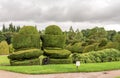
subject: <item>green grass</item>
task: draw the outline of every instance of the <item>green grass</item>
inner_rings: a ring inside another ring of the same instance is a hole
[[[95,63],[81,64],[81,66],[77,69],[75,65],[76,64],[65,64],[51,65],[46,65],[38,66],[40,65],[29,66],[3,66],[4,64],[1,66],[0,65],[0,70],[6,70],[14,72],[22,73],[31,74],[42,74],[57,73],[61,73],[76,72],[93,72],[102,71],[111,70],[115,70],[120,69],[120,62],[108,62],[104,63]],[[8,63],[8,59],[5,58],[7,56],[2,57],[4,56],[0,56],[1,59],[0,59],[0,62],[5,62],[5,64],[9,65],[8,64],[10,63]],[[1,61],[3,58],[4,60],[5,61]],[[6,59],[6,61],[5,60]]]
[[[9,60],[7,57],[7,55],[1,55],[0,58],[0,65],[10,65]]]
[[[115,78],[120,78],[120,76],[118,77]]]

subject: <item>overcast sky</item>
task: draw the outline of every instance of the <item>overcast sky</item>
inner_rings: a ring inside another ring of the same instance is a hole
[[[96,26],[105,27],[105,29],[108,29],[120,31],[120,0],[0,0],[0,29],[2,28],[2,24],[5,24],[6,26],[10,23],[12,22],[13,24],[22,26],[25,25],[37,25],[40,30],[44,29],[47,26],[53,24],[59,25],[63,30],[68,30],[71,25],[75,29],[79,28],[81,31],[81,29],[92,28]]]

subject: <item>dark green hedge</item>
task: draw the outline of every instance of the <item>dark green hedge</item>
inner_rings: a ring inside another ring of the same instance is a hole
[[[8,56],[9,59],[16,60],[23,60],[30,59],[37,58],[44,53],[39,49],[30,49],[28,50],[24,50],[13,53]]]
[[[44,50],[45,55],[46,55],[51,58],[68,58],[71,53],[70,51],[66,50],[62,49],[64,50]]]
[[[25,35],[19,34],[15,34],[12,39],[12,43],[14,48],[17,49],[28,48],[32,48],[30,47],[35,48],[40,48],[40,35],[34,35],[36,34],[32,35],[24,34]]]
[[[42,37],[43,45],[44,49],[46,47],[54,47],[63,48],[65,44],[66,39],[64,35],[43,35]]]
[[[14,60],[10,60],[10,64],[13,66],[17,66],[26,65],[40,65],[40,62],[38,58],[34,59],[26,60],[22,61]]]
[[[105,50],[96,51],[88,52],[90,53],[79,54],[79,57],[77,58],[79,58],[81,62],[86,63],[90,63],[103,62],[107,62],[116,61],[120,61],[120,51],[119,51],[115,49],[103,49]]]
[[[60,26],[53,25],[48,26],[45,30],[45,34],[54,35],[62,35],[62,30],[58,27]]]
[[[49,64],[72,64],[72,59],[68,58],[70,59],[50,59]]]

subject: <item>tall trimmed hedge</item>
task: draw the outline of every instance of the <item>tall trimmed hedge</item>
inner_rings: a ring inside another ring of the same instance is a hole
[[[43,35],[42,42],[43,40],[43,45],[44,49],[46,47],[54,47],[63,48],[65,44],[65,36],[63,35]]]
[[[5,55],[9,54],[9,46],[6,41],[1,41],[0,44],[0,55]]]
[[[40,48],[40,35],[32,34],[31,35],[23,34],[25,35],[21,34],[15,34],[12,39],[12,43],[14,48],[16,49],[29,48]]]
[[[62,35],[62,30],[58,27],[60,26],[53,25],[48,26],[45,30],[45,34],[54,35]]]

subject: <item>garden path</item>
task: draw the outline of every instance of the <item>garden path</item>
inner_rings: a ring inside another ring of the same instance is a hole
[[[68,73],[54,74],[47,74],[35,75],[23,74],[11,72],[2,70],[0,70],[0,78],[114,78],[118,76],[120,76],[120,70],[109,71],[97,72],[83,73]]]

